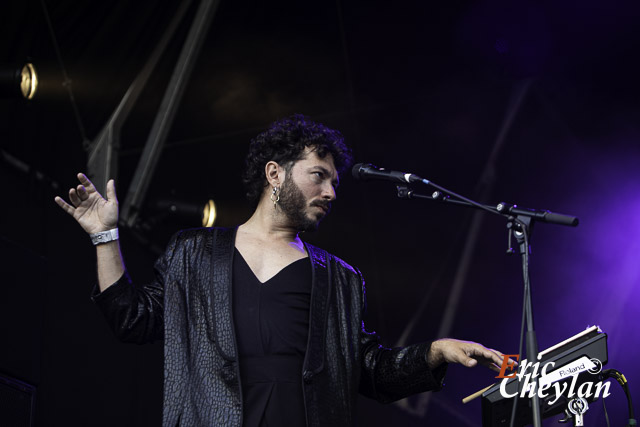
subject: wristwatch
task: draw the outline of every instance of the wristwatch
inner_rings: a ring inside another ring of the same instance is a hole
[[[90,234],[91,242],[92,240],[93,245],[97,245],[105,243],[119,239],[118,228],[113,229],[109,230],[92,234]]]

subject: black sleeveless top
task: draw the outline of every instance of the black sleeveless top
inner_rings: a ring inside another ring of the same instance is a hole
[[[260,283],[238,250],[235,249],[233,265],[233,316],[235,327],[243,402],[243,427],[285,426],[300,427],[306,426],[305,412],[302,388],[302,368],[307,344],[311,289],[311,267],[308,257],[291,263],[266,282]]]

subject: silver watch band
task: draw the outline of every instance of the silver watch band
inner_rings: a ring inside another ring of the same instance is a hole
[[[105,243],[119,239],[118,228],[113,229],[109,230],[92,234],[90,236],[93,245],[97,245]]]

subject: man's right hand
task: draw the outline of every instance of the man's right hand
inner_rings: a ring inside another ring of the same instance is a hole
[[[81,184],[76,187],[69,190],[69,198],[71,205],[60,197],[56,196],[55,201],[61,208],[75,219],[87,233],[92,234],[112,229],[117,227],[118,219],[118,203],[115,190],[115,184],[113,180],[108,180],[106,193],[107,199],[105,200],[92,183],[83,173],[78,173],[77,177]]]
[[[77,176],[81,184],[69,190],[70,205],[60,197],[55,198],[56,203],[76,220],[87,233],[92,234],[116,228],[118,223],[118,202],[116,196],[114,180],[110,180],[107,184],[107,200],[103,198],[88,178],[80,172]],[[98,282],[101,292],[117,281],[123,274],[125,270],[118,240],[96,245],[97,254]]]

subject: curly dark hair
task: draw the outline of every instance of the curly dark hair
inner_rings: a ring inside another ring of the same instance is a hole
[[[294,163],[303,158],[305,147],[313,147],[320,158],[324,158],[328,152],[332,155],[337,172],[341,174],[352,164],[352,154],[350,148],[345,145],[343,135],[338,131],[330,129],[322,124],[313,122],[307,117],[301,114],[296,114],[288,118],[276,121],[264,132],[252,139],[246,159],[246,166],[242,179],[247,191],[247,197],[256,207],[267,183],[264,168],[269,161],[274,161],[283,166],[289,172]]]

